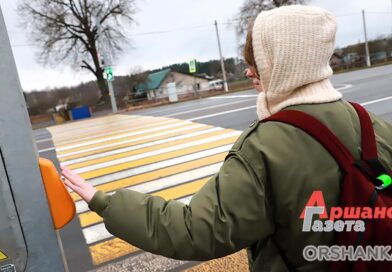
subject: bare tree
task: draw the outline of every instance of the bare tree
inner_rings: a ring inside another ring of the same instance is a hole
[[[133,16],[136,11],[135,0],[20,0],[18,7],[18,13],[22,20],[22,25],[30,30],[32,40],[40,45],[40,51],[38,56],[40,63],[54,66],[60,63],[69,64],[76,68],[86,69],[94,74],[103,99],[108,96],[108,89],[105,82],[99,57],[99,53],[102,48],[106,48],[114,60],[122,50],[127,40],[125,34],[125,28],[134,22]],[[103,37],[99,37],[99,25]]]
[[[261,11],[270,10],[281,6],[297,4],[304,4],[310,0],[245,0],[244,4],[241,7],[239,13],[235,16],[234,20],[237,21],[235,28],[238,36],[243,37],[246,35],[250,22],[252,22]]]

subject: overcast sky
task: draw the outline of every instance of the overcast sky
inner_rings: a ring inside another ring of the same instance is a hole
[[[124,52],[114,66],[114,73],[118,75],[124,75],[138,67],[145,69],[151,69],[180,62],[186,62],[192,58],[203,61],[219,58],[215,30],[213,24],[216,19],[219,24],[223,53],[225,57],[234,57],[238,55],[237,48],[238,42],[234,30],[230,25],[231,20],[238,11],[244,0],[137,0],[138,11],[136,18],[138,24],[127,30],[127,34],[133,43],[125,48]],[[15,59],[23,89],[27,91],[46,88],[75,85],[95,78],[86,71],[73,71],[68,67],[60,65],[54,68],[50,67],[44,67],[37,63],[36,54],[37,48],[25,44],[31,44],[27,37],[27,32],[18,27],[18,18],[15,10],[18,0],[0,0],[0,4],[4,15],[11,42]],[[361,0],[315,0],[310,3],[325,8],[337,16],[338,24],[337,45],[342,46],[364,40],[361,10],[365,8],[368,34],[370,39],[383,34],[389,35],[392,31],[392,25],[391,0],[375,0],[371,1]],[[168,33],[151,35],[139,35],[142,33],[162,30],[174,30]],[[203,26],[195,29],[181,29],[194,26]]]

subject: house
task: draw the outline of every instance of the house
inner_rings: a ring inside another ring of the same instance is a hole
[[[361,57],[355,52],[350,52],[345,55],[343,59],[345,63],[352,63],[358,61],[358,59]]]
[[[167,84],[172,83],[176,83],[177,94],[180,95],[195,94],[200,91],[205,91],[210,89],[209,82],[207,79],[200,77],[181,73],[173,71],[171,69],[168,69],[149,74],[146,82],[138,85],[135,88],[136,95],[141,95],[146,93],[148,100],[167,98],[168,94]]]
[[[370,56],[372,62],[388,61],[387,60],[388,57],[387,52],[383,51],[382,51],[378,51],[380,52],[371,53]]]

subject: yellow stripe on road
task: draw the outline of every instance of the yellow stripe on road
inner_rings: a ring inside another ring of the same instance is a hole
[[[120,137],[110,140],[109,138],[106,142],[105,138],[98,143],[93,143],[89,144],[89,142],[83,143],[83,145],[81,146],[72,148],[72,146],[67,146],[69,147],[65,150],[61,150],[59,147],[58,155],[62,155],[73,152],[80,151],[90,148],[97,147],[101,146],[104,143],[108,144],[112,144],[124,141],[124,138],[128,140],[141,137],[148,136],[155,132],[156,132],[160,131],[158,129],[160,126],[155,126],[151,128],[148,130],[154,129],[154,131],[147,131],[148,129],[143,128],[134,130],[132,130],[132,134],[136,135],[128,136],[125,134]],[[161,129],[165,129],[165,126],[170,126],[170,129],[178,128],[183,127],[189,126],[193,126],[196,124],[189,122],[184,122],[182,121],[177,123],[175,122],[171,124],[161,126],[163,128]],[[175,125],[178,124],[177,126],[172,126]]]
[[[144,139],[134,141],[125,143],[121,143],[108,147],[103,147],[96,150],[83,152],[75,155],[71,155],[62,157],[59,160],[63,162],[70,160],[84,157],[117,149],[125,147],[135,146],[141,144],[172,137],[208,129],[212,127],[207,125],[202,126],[195,124],[190,124],[186,125],[183,125],[180,127],[185,129],[181,131],[176,131],[172,133],[167,133],[160,135],[149,137],[147,137]],[[146,136],[138,135],[137,136],[132,139],[144,137]],[[132,140],[129,136],[126,140]],[[151,132],[146,135],[151,135]],[[105,142],[107,144],[111,142]]]
[[[222,162],[228,153],[226,152],[215,155],[180,164],[157,170],[145,173],[127,178],[104,184],[96,186],[95,188],[100,191],[107,192],[114,191],[121,188],[124,188],[135,185],[176,174],[208,165],[216,163]],[[81,200],[80,196],[73,192],[71,194],[72,198],[76,201]]]
[[[180,144],[187,143],[211,137],[226,134],[231,130],[220,130],[192,137],[174,141],[166,143],[155,145],[147,147],[126,152],[114,155],[107,156],[102,158],[87,161],[66,166],[71,169],[76,169],[100,163],[114,160],[135,155],[142,154],[151,151],[158,150],[164,148],[175,146]]]
[[[118,238],[114,238],[91,246],[89,248],[92,257],[92,261],[94,265],[99,265],[124,256],[133,253],[140,251],[140,249]],[[189,272],[230,271],[234,272],[241,271],[248,271],[249,269],[248,259],[246,250],[241,250],[241,251],[225,257],[205,262],[197,265],[184,271]]]
[[[136,130],[141,128],[146,129],[152,128],[157,126],[157,122],[154,118],[142,118],[137,122],[130,120],[126,120],[128,124],[119,126],[118,125],[118,129],[114,128],[110,128],[106,130],[102,130],[77,139],[72,135],[71,139],[67,142],[60,144],[56,145],[56,148],[66,148],[75,144],[81,144],[86,143],[92,141],[100,140],[111,137],[117,137]],[[174,119],[169,119],[167,118],[158,122],[161,125],[166,125],[171,124],[177,122],[178,124],[178,120]]]
[[[206,178],[180,185],[167,189],[153,193],[150,195],[159,196],[166,200],[179,198],[196,193],[211,177]],[[102,222],[102,218],[94,212],[89,211],[79,215],[80,222],[82,227],[86,227],[94,224]]]
[[[135,247],[124,241],[118,238],[112,239],[89,247],[92,259],[94,265],[99,265],[114,259],[116,259],[140,250],[139,248]]]
[[[205,144],[195,146],[188,148],[166,153],[137,160],[108,167],[103,168],[80,174],[81,177],[85,179],[90,179],[113,173],[121,171],[127,169],[141,166],[170,159],[204,150],[208,150],[219,146],[223,146],[229,144],[233,144],[238,138],[238,136],[234,136],[228,138],[210,142]]]
[[[80,139],[84,139],[89,137],[93,135],[114,131],[127,125],[140,122],[143,120],[146,121],[149,119],[152,121],[156,118],[152,117],[149,117],[133,115],[117,115],[113,116],[98,117],[93,119],[87,119],[54,126],[47,129],[55,136],[54,140],[56,145],[67,145]],[[161,120],[155,120],[156,122]]]

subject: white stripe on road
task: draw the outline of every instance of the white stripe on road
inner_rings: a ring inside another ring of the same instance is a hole
[[[94,225],[83,229],[82,231],[85,238],[87,244],[90,244],[95,243],[108,238],[113,237],[106,229],[103,223],[99,223],[101,224]],[[189,197],[182,198],[177,200],[185,204],[189,204],[190,200],[191,200],[192,196],[187,196]],[[128,216],[132,217],[132,215],[125,215],[123,216]]]
[[[113,147],[119,145],[126,144],[138,141],[144,140],[169,134],[191,130],[202,127],[208,127],[207,125],[203,124],[199,124],[195,123],[195,124],[177,129],[171,130],[167,130],[163,132],[152,134],[138,138],[131,139],[119,142],[88,148],[81,150],[76,151],[63,154],[57,156],[57,158],[61,158],[76,155],[82,154],[87,152],[94,151],[109,147]]]
[[[53,139],[51,138],[46,138],[38,140],[37,140],[34,142],[39,143],[47,141],[51,141]]]
[[[148,119],[152,118],[148,116],[136,115],[114,115],[110,114],[104,118],[100,117],[74,121],[69,123],[65,123],[61,125],[49,127],[50,132],[59,135],[59,134],[66,135],[71,132],[78,129],[82,129],[86,131],[96,130],[102,126],[102,121],[104,121],[104,124],[110,126],[107,128],[113,129],[118,126],[122,123],[127,123],[135,121],[133,120]]]
[[[136,155],[117,159],[106,162],[95,164],[80,168],[74,170],[73,172],[77,174],[85,173],[104,168],[110,167],[116,165],[138,160],[145,158],[162,154],[166,153],[180,150],[208,143],[215,141],[221,140],[240,135],[242,133],[239,131],[235,131],[216,136],[205,138],[200,140],[182,144],[148,152],[141,154]]]
[[[145,173],[172,166],[203,158],[229,151],[233,144],[230,144],[194,153],[187,155],[174,158],[143,166],[132,168],[118,172],[95,178],[90,179],[88,180],[91,185],[95,186],[118,180]]]
[[[178,136],[172,137],[165,139],[149,142],[142,144],[134,146],[127,147],[96,154],[75,159],[60,163],[63,165],[70,165],[83,162],[92,160],[123,153],[144,148],[153,146],[166,143],[172,142],[201,135],[206,134],[217,131],[223,130],[223,128],[218,127],[214,127],[209,129],[195,132]]]
[[[252,95],[235,95],[219,96],[206,98],[210,100],[218,99],[222,99],[239,98],[251,98],[259,96],[256,94]],[[245,101],[252,101],[253,99],[251,100],[242,100]]]
[[[101,136],[105,136],[121,132],[133,130],[135,128],[126,128],[128,129],[116,130],[113,132],[108,132],[97,135],[96,134],[92,136],[86,136],[78,138],[77,141],[87,140],[89,139],[96,138]],[[130,116],[126,119],[119,120],[115,120],[116,126],[117,126],[123,122],[129,123],[135,121],[133,120],[138,120],[148,118],[153,119],[149,116],[129,115]],[[83,123],[85,121],[78,121],[79,123],[84,124],[83,126],[85,127],[87,125],[88,127],[89,128],[98,126],[102,126],[102,124],[92,124],[87,124],[87,123],[90,123],[90,120],[86,120],[85,119],[86,123]],[[41,141],[48,141],[52,139],[53,138],[44,138],[46,139],[41,139],[35,142],[38,143]],[[163,120],[159,122],[161,123],[166,123],[174,120],[168,120]],[[62,132],[64,132],[69,133],[65,128]],[[68,123],[70,124],[65,124],[68,125],[73,125],[76,123]],[[48,133],[53,134],[53,131]],[[93,120],[100,120],[97,118]],[[76,129],[74,126],[72,129]],[[55,132],[56,135],[59,132]],[[67,144],[66,142],[64,145]]]
[[[392,99],[392,96],[387,97],[383,98],[370,101],[362,103],[360,104],[363,106],[364,106],[377,103],[385,101],[390,100]]]
[[[167,115],[164,115],[164,117],[170,117],[174,116],[181,115],[194,112],[208,110],[206,109],[211,109],[226,106],[236,104],[251,101],[255,100],[253,99],[248,99],[244,100],[238,101],[228,103],[220,104],[212,106],[205,107],[203,108],[199,108],[197,109],[180,112],[175,113]]]
[[[42,153],[54,150],[57,148],[54,147],[50,147],[52,148],[41,149],[37,152]]]
[[[58,148],[57,151],[60,151],[59,152],[90,145],[104,142],[114,140],[120,139],[128,137],[157,131],[176,127],[181,126],[187,124],[192,124],[188,121],[184,121],[182,122],[176,122],[176,123],[163,126],[157,126],[150,129],[140,130],[141,131],[127,133],[115,136],[97,140],[89,141],[77,144],[67,146]]]
[[[252,106],[237,109],[213,114],[201,116],[189,119],[186,121],[194,121],[202,119],[205,119],[221,115],[223,115],[236,112],[247,110],[251,109],[256,108],[256,105]]]
[[[343,85],[343,87],[337,88],[335,89],[339,91],[340,91],[351,88],[354,86],[351,84],[340,84],[338,85]]]
[[[209,176],[216,174],[219,170],[223,163],[223,162],[218,163],[202,167],[170,176],[139,184],[128,187],[126,189],[148,194],[165,189],[171,187],[183,184],[191,181],[200,179]],[[89,210],[88,205],[85,201],[81,200],[76,202],[76,209],[77,213],[81,213],[85,212]],[[114,194],[116,192],[109,192],[108,195]]]

